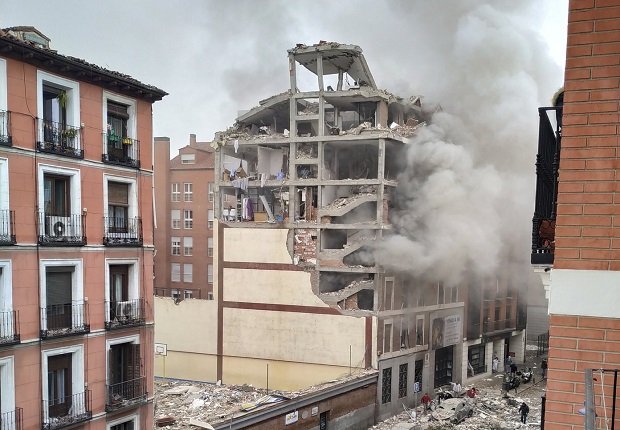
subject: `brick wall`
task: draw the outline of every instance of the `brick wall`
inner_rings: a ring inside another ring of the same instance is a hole
[[[554,268],[573,269],[620,270],[620,206],[615,194],[617,188],[616,171],[618,167],[618,134],[620,86],[620,0],[570,0],[569,9],[568,41],[565,82],[564,111],[558,199],[558,211]]]

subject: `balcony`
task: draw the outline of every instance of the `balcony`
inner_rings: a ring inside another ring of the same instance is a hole
[[[115,384],[108,384],[106,388],[106,412],[111,412],[130,407],[143,403],[147,400],[146,377],[143,376],[136,379],[131,380]]]
[[[17,408],[13,411],[6,412],[0,414],[0,430],[22,430],[23,426],[23,412],[22,408]]]
[[[76,158],[84,158],[83,150],[81,144],[81,128],[46,120],[39,119],[39,139],[37,143],[37,149],[41,152],[66,156]]]
[[[17,344],[20,342],[19,317],[19,311],[7,311],[5,312],[0,312],[0,347],[5,346]],[[0,424],[0,430],[4,429]]]
[[[43,339],[49,339],[82,334],[90,332],[88,309],[88,303],[80,303],[76,304],[62,304],[50,305],[41,309],[41,330],[40,337]]]
[[[0,210],[0,246],[7,245],[15,245],[16,243],[15,229],[14,218],[14,211],[10,210]]]
[[[105,228],[103,242],[105,246],[134,246],[139,247],[143,245],[142,222],[141,218],[137,217],[133,218],[128,218],[104,217],[103,219]]]
[[[12,146],[12,140],[10,126],[10,112],[2,110],[0,110],[0,146],[8,146],[8,147]]]
[[[144,299],[135,299],[137,300],[119,301],[106,301],[106,309],[110,318],[105,323],[105,328],[109,330],[127,327],[143,325],[145,324],[144,306]]]
[[[58,215],[52,215],[47,213],[41,212],[38,217],[38,228],[39,232],[38,239],[39,244],[45,246],[81,246],[86,245],[85,226],[85,221],[86,215],[68,215],[64,216]]]
[[[508,320],[485,321],[483,325],[483,334],[489,334],[497,332],[506,331],[511,331],[516,329],[516,319],[506,319]]]
[[[140,168],[139,148],[140,145],[138,140],[106,133],[103,133],[103,148],[102,161],[105,163],[112,164],[134,168]]]
[[[555,236],[555,226],[557,203],[558,174],[561,146],[561,125],[562,107],[539,107],[539,125],[538,152],[536,160],[536,174],[537,178],[535,208],[533,219],[531,263],[537,265],[552,265],[554,260]]]
[[[54,430],[63,428],[87,421],[92,418],[91,399],[91,390],[87,390],[81,393],[67,396],[42,402],[43,406],[43,413],[42,430]]]

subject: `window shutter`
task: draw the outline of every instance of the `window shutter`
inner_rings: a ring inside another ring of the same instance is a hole
[[[46,296],[47,306],[55,305],[68,304],[72,304],[72,274],[74,267],[58,266],[56,267],[48,267],[46,270]]]
[[[108,204],[113,206],[120,205],[128,206],[128,198],[129,184],[124,183],[112,182],[108,182]]]
[[[108,115],[109,115],[125,119],[129,119],[128,109],[127,106],[108,101]]]

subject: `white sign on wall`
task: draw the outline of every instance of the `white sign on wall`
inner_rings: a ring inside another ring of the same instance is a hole
[[[298,421],[298,412],[296,411],[290,413],[285,416],[285,425],[289,425],[294,423]]]

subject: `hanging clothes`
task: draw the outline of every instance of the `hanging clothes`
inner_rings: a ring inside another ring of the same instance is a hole
[[[254,220],[253,203],[253,201],[252,200],[248,198],[246,203],[247,205],[247,209],[246,209],[248,220]]]

